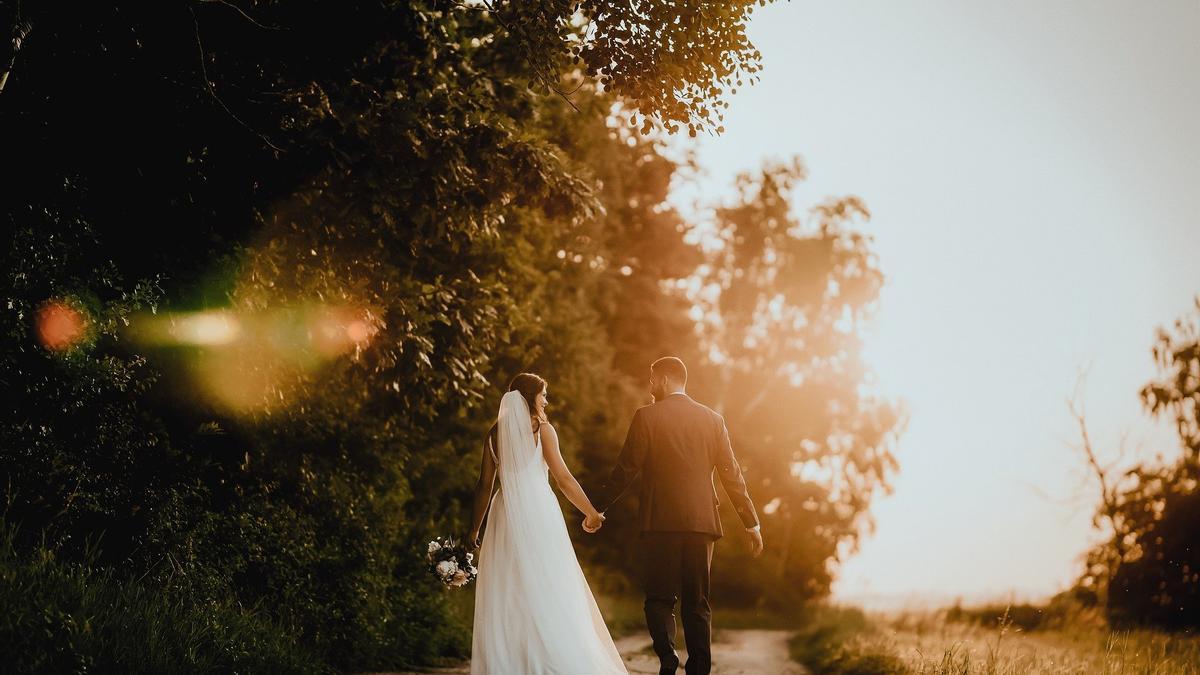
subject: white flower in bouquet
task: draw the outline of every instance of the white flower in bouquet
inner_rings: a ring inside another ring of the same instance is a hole
[[[450,577],[460,571],[457,564],[454,560],[445,560],[438,563],[436,567],[437,573],[444,578]]]
[[[439,537],[429,543],[426,550],[426,557],[430,572],[444,585],[449,588],[457,588],[467,585],[476,578],[478,571],[472,563],[474,557],[471,553],[465,550],[465,546],[458,544],[452,539]]]
[[[467,552],[466,555],[466,559],[468,563],[474,562],[473,561],[473,555],[471,552]]]

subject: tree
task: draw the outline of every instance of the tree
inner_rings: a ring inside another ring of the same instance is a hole
[[[751,44],[744,30],[755,8],[766,3],[760,0],[707,3],[696,0],[672,3],[641,3],[628,0],[548,0],[502,3],[482,0],[483,6],[493,12],[503,27],[526,47],[526,57],[543,85],[567,99],[586,78],[596,78],[605,88],[636,108],[627,119],[645,135],[657,124],[672,134],[686,126],[692,137],[700,130],[723,132],[723,109],[728,107],[728,96],[759,79],[761,53]],[[569,62],[543,60],[566,44]],[[566,84],[559,79],[566,73]]]
[[[788,602],[827,594],[838,558],[855,545],[864,526],[868,525],[871,500],[898,467],[890,450],[904,422],[899,405],[866,394],[870,374],[861,358],[861,340],[856,332],[875,305],[884,278],[869,247],[870,238],[850,228],[854,218],[870,216],[858,197],[831,198],[811,208],[807,223],[792,215],[791,191],[807,174],[800,160],[765,165],[760,172],[738,176],[738,199],[715,210],[715,225],[722,244],[711,256],[691,294],[702,329],[702,349],[707,358],[699,372],[697,387],[726,419],[751,492],[762,512],[764,538],[775,543],[769,550],[777,552],[755,562],[727,547],[731,559],[721,568],[738,570],[737,578],[719,577],[714,583],[738,589],[738,596],[751,599],[772,597]],[[747,566],[757,566],[761,575],[745,575]]]
[[[1088,552],[1086,569],[1078,585],[1080,593],[1102,603],[1112,624],[1148,624],[1169,629],[1192,628],[1200,624],[1200,551],[1195,544],[1196,524],[1200,515],[1200,333],[1200,311],[1175,321],[1174,334],[1160,328],[1152,353],[1163,377],[1144,386],[1139,393],[1145,409],[1154,416],[1172,416],[1182,445],[1178,460],[1140,463],[1118,475],[1096,461],[1081,412],[1077,414],[1083,438],[1083,447],[1103,493],[1093,523],[1108,530],[1108,540]],[[1194,304],[1200,310],[1200,296]]]
[[[0,120],[9,132],[5,161],[20,169],[0,196],[0,211],[14,234],[2,379],[19,388],[24,401],[7,421],[2,452],[8,517],[28,523],[26,548],[44,532],[61,556],[86,561],[83,537],[103,531],[104,562],[133,582],[181,593],[190,603],[242,606],[311,649],[315,668],[363,669],[401,665],[465,651],[465,626],[421,568],[420,540],[461,528],[461,504],[499,386],[516,370],[543,370],[563,392],[563,438],[584,447],[606,413],[606,391],[632,396],[635,367],[653,344],[616,311],[619,302],[644,307],[635,317],[663,317],[661,327],[680,325],[681,307],[659,285],[688,267],[679,218],[660,209],[673,167],[649,143],[607,126],[618,100],[570,67],[570,34],[587,33],[589,59],[623,41],[622,13],[678,35],[725,35],[707,48],[639,41],[637,60],[603,69],[604,86],[636,93],[667,120],[712,120],[712,77],[733,77],[740,59],[756,58],[737,34],[745,16],[727,8],[683,8],[680,28],[664,13],[619,4],[588,6],[599,30],[565,27],[576,13],[567,3],[507,4],[484,11],[475,3],[92,3],[68,13],[26,2],[21,20],[35,24],[1,93]],[[138,340],[139,308],[170,317],[215,309],[237,319],[243,337],[224,345],[159,347]],[[60,296],[78,305],[98,332],[60,354],[31,343],[30,318],[45,299]],[[310,318],[355,324],[358,337],[348,354],[324,355]],[[529,86],[558,79],[584,85],[567,100]],[[44,430],[81,401],[70,426]],[[646,184],[623,183],[630,161]],[[530,7],[538,21],[509,22]]]
[[[546,309],[567,318],[547,337],[556,344],[560,335],[576,334],[570,348],[549,350],[539,362],[559,378],[577,379],[587,373],[595,380],[588,390],[573,389],[553,411],[556,422],[567,412],[568,432],[562,437],[565,451],[578,451],[584,485],[597,485],[610,470],[635,408],[650,401],[647,386],[649,363],[668,353],[693,361],[698,352],[695,322],[687,315],[690,304],[677,288],[703,260],[700,250],[686,240],[690,226],[667,200],[677,165],[663,154],[661,139],[632,132],[621,120],[624,105],[603,91],[575,97],[582,117],[563,104],[542,117],[549,137],[596,187],[595,195],[602,209],[561,238],[547,267],[556,271],[547,293],[575,304],[575,310],[556,303]],[[616,505],[599,536],[582,537],[578,542],[593,562],[624,573],[602,577],[614,593],[628,590],[637,573],[632,562],[636,540],[636,500],[626,499]],[[581,353],[584,344],[594,345]]]

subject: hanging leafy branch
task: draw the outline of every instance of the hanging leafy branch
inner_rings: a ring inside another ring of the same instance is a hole
[[[657,124],[671,134],[686,128],[691,136],[701,131],[721,133],[730,95],[760,79],[762,55],[749,40],[745,30],[755,8],[767,4],[762,0],[656,2],[651,0],[544,0],[500,3],[495,0],[479,0],[508,32],[519,40],[540,84],[568,99],[584,78],[592,78],[627,102],[634,111],[628,120],[647,134]]]

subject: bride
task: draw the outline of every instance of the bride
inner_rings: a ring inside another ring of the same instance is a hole
[[[585,515],[584,528],[591,533],[599,529],[604,518],[591,503],[563,461],[556,432],[546,419],[546,381],[536,375],[525,373],[515,376],[501,402],[497,421],[487,435],[476,493],[470,542],[480,549],[476,585],[471,674],[627,673],[582,572],[568,534],[559,504],[548,482],[551,474],[562,493]],[[492,500],[492,489],[498,473],[501,487]],[[478,535],[487,513],[487,527],[481,544]]]

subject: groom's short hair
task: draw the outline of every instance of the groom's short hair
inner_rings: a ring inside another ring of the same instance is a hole
[[[683,361],[676,357],[668,356],[657,359],[651,366],[652,374],[661,376],[664,375],[668,377],[682,385],[686,385],[687,379],[687,370]]]

